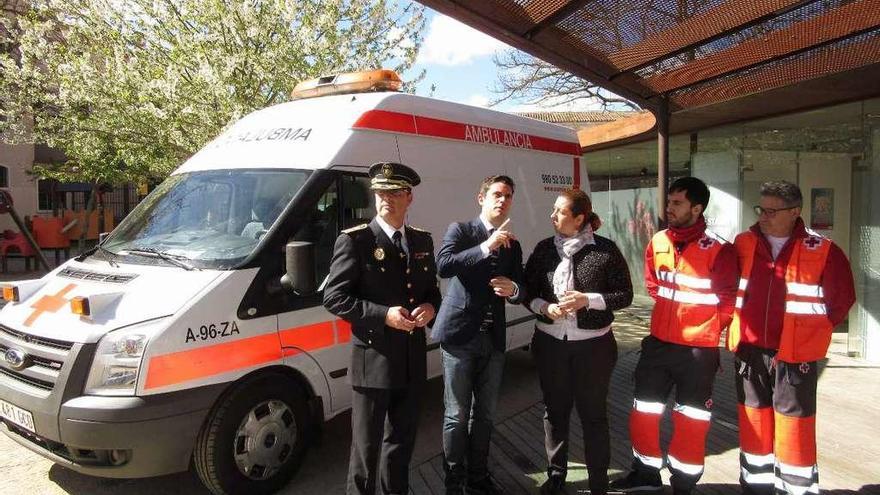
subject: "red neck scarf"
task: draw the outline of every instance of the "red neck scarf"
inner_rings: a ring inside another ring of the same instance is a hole
[[[668,234],[672,241],[676,244],[686,244],[700,239],[704,234],[706,227],[705,220],[701,214],[694,225],[687,227],[680,228],[676,227],[669,227]]]

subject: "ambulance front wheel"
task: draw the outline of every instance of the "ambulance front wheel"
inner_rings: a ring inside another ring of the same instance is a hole
[[[302,461],[308,443],[309,417],[305,394],[299,385],[281,374],[268,374],[236,385],[211,411],[197,439],[194,454],[196,472],[207,488],[216,495],[267,494],[276,492],[288,482]]]

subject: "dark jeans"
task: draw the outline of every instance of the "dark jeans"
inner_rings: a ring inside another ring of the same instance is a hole
[[[545,444],[548,460],[548,475],[565,478],[567,471],[569,427],[572,408],[576,406],[582,424],[586,465],[588,470],[590,490],[598,493],[607,490],[608,478],[607,472],[610,461],[610,438],[607,411],[607,398],[611,374],[616,363],[618,354],[616,341],[611,331],[598,338],[571,341],[558,339],[536,329],[531,343],[538,371],[545,407],[544,423],[545,435]]]
[[[459,345],[442,345],[441,355],[444,374],[444,400],[445,410],[443,428],[443,447],[447,486],[457,486],[463,484],[468,477],[471,481],[479,481],[488,475],[487,461],[493,423],[503,370],[504,353],[494,348],[489,332],[480,332],[469,342]]]

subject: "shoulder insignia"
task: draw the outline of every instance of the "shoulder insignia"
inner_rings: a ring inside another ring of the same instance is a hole
[[[431,235],[431,232],[427,230],[417,227],[410,225],[408,225],[408,227],[415,231],[425,233],[429,235]]]
[[[716,243],[715,239],[709,236],[704,235],[698,242],[700,248],[705,250],[710,248]]]
[[[342,230],[341,232],[347,234],[362,230],[368,227],[369,223],[365,223],[357,226]]]

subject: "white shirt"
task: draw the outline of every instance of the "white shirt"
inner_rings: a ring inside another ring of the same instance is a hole
[[[396,229],[383,220],[378,214],[376,217],[377,222],[382,229],[385,234],[393,241],[393,237],[394,233],[398,231],[402,233],[401,241],[405,254],[409,257],[409,252],[405,229],[405,225],[402,225],[400,229]]]
[[[611,325],[598,329],[582,329],[578,327],[576,314],[555,320],[550,324],[539,321],[536,322],[536,328],[559,340],[584,340],[598,337],[610,332]],[[585,293],[588,299],[588,303],[585,309],[605,310],[607,306],[603,296],[598,293]],[[544,315],[543,309],[551,303],[541,298],[535,298],[530,304],[530,309],[535,313]],[[596,244],[594,241],[588,244]]]
[[[576,315],[555,320],[550,324],[539,321],[536,321],[536,328],[559,340],[566,339],[570,341],[579,340],[584,340],[599,337],[608,333],[611,329],[611,325],[598,329],[582,329],[578,327]],[[588,300],[588,309],[603,310],[607,307],[602,295],[597,293],[586,293]],[[543,314],[542,309],[549,303],[541,298],[536,298],[531,302],[530,307],[534,313]]]
[[[772,257],[775,260],[790,237],[777,237],[765,234],[767,240],[771,247],[771,251]]]

